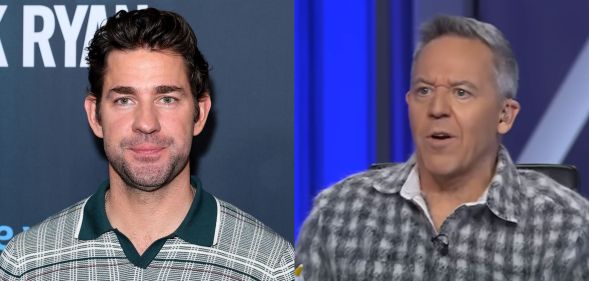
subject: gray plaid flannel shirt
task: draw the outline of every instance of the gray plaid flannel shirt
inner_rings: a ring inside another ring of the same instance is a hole
[[[415,163],[413,158],[406,163],[356,174],[321,192],[315,200],[314,206],[301,231],[296,251],[296,265],[304,264],[303,274],[306,281],[351,280],[589,280],[589,202],[575,192],[536,172],[517,170],[505,148],[501,147],[498,156],[496,172],[488,188],[487,204],[459,207],[443,223],[440,233],[447,235],[448,241],[447,251],[443,251],[431,240],[436,233],[423,211],[411,201],[400,196],[399,192]]]

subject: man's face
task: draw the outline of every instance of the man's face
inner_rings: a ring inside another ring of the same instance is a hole
[[[155,190],[170,182],[184,169],[189,169],[188,161],[193,137],[201,132],[210,108],[210,99],[207,95],[199,101],[200,114],[198,120],[194,120],[194,102],[182,57],[167,51],[152,51],[141,48],[127,51],[113,51],[107,56],[100,110],[100,122],[95,116],[96,98],[89,95],[85,102],[85,106],[90,124],[94,133],[99,137],[104,139],[104,149],[109,162],[110,176],[117,175],[128,185],[147,191]]]
[[[486,45],[478,40],[451,36],[442,36],[425,45],[414,64],[411,88],[406,97],[409,108],[409,114],[413,137],[416,144],[418,164],[431,174],[444,177],[467,174],[469,170],[487,166],[494,163],[501,134],[505,134],[511,127],[519,109],[519,105],[515,100],[503,98],[498,91],[494,69],[492,52]]]

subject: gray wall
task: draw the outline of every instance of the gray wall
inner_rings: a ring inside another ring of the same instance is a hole
[[[116,5],[122,2],[100,1],[51,1],[0,1],[0,14],[4,6],[6,10],[0,22],[0,40],[8,66],[1,66],[3,57],[0,53],[0,250],[10,237],[56,212],[90,195],[107,176],[107,165],[100,146],[88,127],[82,105],[87,85],[87,69],[79,66],[89,18],[94,14],[100,19],[100,11],[103,7],[108,15],[114,14]],[[293,238],[293,2],[266,0],[247,1],[233,0],[201,0],[194,1],[124,1],[130,10],[141,4],[179,12],[188,20],[196,32],[200,48],[212,67],[213,93],[213,112],[204,134],[194,139],[193,173],[201,178],[207,190],[257,217],[289,240]],[[75,51],[64,51],[65,41],[57,14],[60,8],[54,5],[65,5],[70,25],[77,7],[81,13],[84,5],[88,5],[79,34],[75,44]],[[29,45],[23,35],[44,30],[50,35],[48,42],[56,65],[51,67],[43,60],[39,46],[34,44],[34,67],[26,67],[31,61],[25,50]],[[38,16],[29,21],[35,30],[23,31],[25,19],[31,18],[31,11],[50,11],[45,18]],[[66,66],[66,58],[75,58],[75,67]],[[54,29],[51,35],[49,16],[54,18]],[[44,7],[32,8],[25,5],[40,5]]]

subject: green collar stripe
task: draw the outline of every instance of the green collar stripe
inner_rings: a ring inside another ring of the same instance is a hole
[[[192,260],[176,259],[154,259],[155,261],[164,262],[168,262],[170,261],[175,262],[190,263],[214,266],[233,271],[243,275],[245,275],[249,277],[254,280],[260,281],[260,279],[259,279],[254,276],[242,271],[236,269],[231,267],[229,267],[214,263],[204,262]]]
[[[107,257],[92,257],[73,259],[69,260],[65,260],[58,262],[47,264],[29,269],[19,275],[15,275],[3,269],[3,271],[12,276],[18,278],[20,278],[26,274],[36,270],[54,266],[59,265],[75,262],[91,260],[105,260],[116,259],[125,260],[125,258],[123,257],[118,257],[112,256],[114,257],[105,256]],[[127,264],[130,262],[122,262],[124,263],[115,264],[111,264],[108,266],[118,266],[123,264]]]
[[[217,217],[217,203],[215,198],[203,189],[200,180],[195,177],[191,177],[191,183],[196,189],[196,194],[188,213],[181,224],[171,237],[176,236],[188,242],[196,245],[208,247],[212,246],[215,240],[215,233]],[[99,190],[88,199],[84,207],[81,226],[77,237],[81,240],[94,240],[103,234],[114,229],[108,220],[105,209],[105,194],[109,187],[109,182],[107,181],[100,186]]]
[[[7,271],[2,268],[1,269],[8,274],[13,277],[20,278],[24,275],[30,272],[48,267],[75,262],[81,261],[92,260],[98,260],[119,259],[123,260],[126,258],[113,256],[111,257],[93,257],[74,259],[70,260],[66,260],[54,263],[48,264],[30,269],[20,275],[15,275]],[[162,262],[169,262],[169,261],[173,262],[190,263],[214,266],[234,271],[240,274],[246,275],[254,280],[259,280],[259,279],[251,275],[233,268],[213,263],[196,261],[192,260],[174,259],[154,259],[155,261]],[[122,264],[114,264],[111,266],[120,265]]]

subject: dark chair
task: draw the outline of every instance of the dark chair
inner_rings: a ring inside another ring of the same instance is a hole
[[[539,172],[544,174],[551,178],[562,185],[577,191],[579,190],[580,182],[579,176],[576,167],[572,165],[550,164],[516,164],[517,169],[524,170],[531,170]],[[393,163],[379,163],[371,165],[371,169],[378,169],[393,165]]]
[[[517,168],[521,170],[531,170],[536,171],[548,176],[554,180],[562,185],[570,188],[576,191],[579,191],[580,181],[579,176],[576,167],[572,165],[550,164],[516,164]]]

